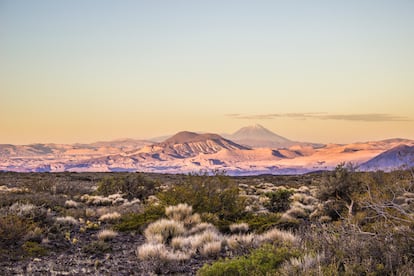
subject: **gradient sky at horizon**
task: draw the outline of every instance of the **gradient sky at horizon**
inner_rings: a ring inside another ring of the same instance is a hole
[[[98,0],[46,1],[0,0],[0,143],[24,144],[38,142],[72,143],[114,139],[123,137],[140,138],[171,134],[181,130],[203,131],[221,133],[232,132],[243,126],[259,123],[275,132],[292,140],[341,143],[398,137],[414,139],[414,0],[317,1],[229,1],[120,1]]]

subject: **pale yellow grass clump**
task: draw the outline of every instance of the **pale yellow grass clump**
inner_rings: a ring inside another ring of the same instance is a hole
[[[291,196],[292,200],[297,201],[306,205],[310,205],[315,203],[316,201],[317,203],[317,199],[312,196],[306,194],[300,193],[296,193]]]
[[[168,250],[165,244],[155,243],[157,244],[151,243],[145,243],[137,249],[137,256],[140,260],[149,261],[153,261],[157,262],[162,261],[176,262],[180,262],[191,259],[191,254],[186,252],[178,251],[173,252]]]
[[[193,211],[192,206],[190,206],[187,204],[179,204],[175,206],[170,206],[166,207],[165,212],[166,216],[171,219],[174,220],[179,221],[183,221],[187,218],[191,216]]]
[[[308,212],[312,212],[315,208],[315,206],[313,205],[306,205],[301,203],[297,201],[294,201],[291,205],[292,208],[295,208],[296,207],[304,210]]]
[[[112,230],[108,229],[104,229],[104,230],[99,231],[97,235],[97,238],[100,240],[106,241],[111,240],[117,236],[118,234],[118,233]]]
[[[0,185],[0,193],[16,193],[29,192],[29,189],[25,188],[21,188],[11,187],[10,188],[4,185]]]
[[[27,216],[33,214],[34,210],[36,209],[36,205],[35,205],[28,203],[24,203],[16,202],[8,208],[13,213],[19,216]]]
[[[180,222],[172,220],[165,219],[161,219],[148,225],[148,226],[144,232],[145,237],[149,240],[154,240],[154,236],[159,235],[161,235],[163,242],[166,242],[167,240],[180,235],[184,234],[185,230],[185,228],[182,222]]]
[[[117,193],[116,194],[112,194],[107,197],[110,200],[112,205],[119,205],[123,204],[128,201],[129,200],[127,200],[123,198],[123,194]]]
[[[203,232],[189,237],[190,238],[191,248],[194,250],[201,248],[204,244],[211,242],[217,241],[221,241],[222,239],[222,237],[217,231],[211,230],[210,229]]]
[[[77,221],[74,217],[70,216],[67,216],[63,217],[58,217],[57,216],[56,221],[63,224],[68,224],[75,225],[79,224],[78,219]]]
[[[73,200],[66,200],[65,205],[65,207],[72,208],[77,208],[79,205],[79,203]]]
[[[222,242],[220,241],[213,241],[205,244],[204,245],[200,250],[201,255],[206,257],[213,256],[217,256],[221,251],[222,246]]]
[[[86,204],[91,205],[99,206],[100,205],[110,205],[112,204],[112,200],[106,197],[100,196],[95,196],[86,194],[81,197],[81,200],[85,202]]]
[[[173,249],[178,250],[178,249],[183,250],[187,250],[191,249],[192,246],[191,245],[192,237],[186,237],[178,236],[180,237],[175,237],[171,239],[170,245]]]
[[[265,242],[273,242],[277,241],[284,242],[293,243],[297,241],[297,237],[293,234],[291,232],[287,231],[280,230],[276,228],[267,231],[260,235],[258,238],[262,243]]]
[[[200,222],[202,223],[197,224],[194,226],[189,230],[188,229],[187,235],[192,235],[197,234],[203,232],[207,230],[217,231],[215,226],[213,224],[204,222]]]
[[[188,252],[177,251],[173,252],[169,251],[167,252],[166,253],[165,260],[172,262],[182,262],[190,259],[191,258],[191,254]]]
[[[309,187],[305,186],[302,186],[298,188],[297,191],[298,192],[302,193],[306,193],[306,194],[310,193],[310,191]]]
[[[201,219],[200,215],[196,213],[190,216],[189,216],[183,220],[184,226],[190,228],[199,224],[200,222],[201,224]]]
[[[288,213],[283,213],[279,221],[282,223],[282,222],[291,223],[298,223],[298,220],[290,214]]]
[[[99,220],[102,221],[115,221],[121,218],[121,214],[117,212],[111,212],[113,213],[108,213],[104,214],[101,216],[100,216]]]
[[[319,271],[320,266],[322,258],[318,253],[315,257],[307,252],[304,256],[297,258],[294,257],[283,263],[280,270],[282,273],[282,275],[303,275],[310,272],[311,271]]]
[[[297,206],[293,206],[285,213],[288,215],[293,216],[291,217],[301,218],[305,218],[307,215],[306,211],[302,208]]]
[[[246,223],[234,223],[229,226],[230,231],[233,233],[246,233],[249,229],[249,225]]]
[[[330,216],[325,215],[323,216],[322,216],[317,220],[321,223],[327,223],[332,221],[332,218]]]
[[[165,259],[167,255],[167,249],[164,244],[159,243],[153,244],[155,243],[146,243],[138,247],[137,253],[137,257],[142,260],[161,259]]]
[[[233,251],[240,252],[244,252],[257,247],[259,245],[259,241],[256,236],[257,235],[251,234],[240,234],[236,235],[233,235],[228,237],[226,241],[228,247]]]

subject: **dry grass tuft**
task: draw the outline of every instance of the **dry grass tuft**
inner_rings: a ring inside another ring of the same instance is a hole
[[[65,205],[65,207],[70,208],[77,208],[79,207],[79,203],[73,200],[66,200]]]
[[[162,259],[166,259],[166,255],[167,249],[164,244],[156,243],[158,244],[150,243],[146,243],[137,248],[137,257],[142,260]]]
[[[235,223],[230,225],[229,228],[232,233],[244,233],[248,232],[249,228],[249,225],[246,223]]]
[[[277,241],[284,242],[293,243],[297,241],[297,237],[290,232],[277,229],[278,228],[274,228],[265,232],[259,236],[259,240],[262,242],[273,242]]]
[[[118,234],[118,233],[112,230],[108,229],[104,229],[104,230],[99,231],[97,235],[97,238],[100,240],[106,241],[111,240],[117,236]]]
[[[121,218],[121,214],[117,212],[111,212],[113,213],[102,214],[104,215],[100,216],[99,220],[102,221],[107,221],[105,222],[112,221],[116,221]]]
[[[204,244],[204,245],[200,250],[201,255],[205,257],[218,256],[221,251],[222,246],[222,242],[220,241],[214,241]]]
[[[182,222],[180,222],[173,220],[161,219],[148,225],[148,226],[144,232],[145,237],[149,240],[156,240],[158,239],[157,235],[161,236],[164,243],[167,242],[173,238],[177,236],[181,235],[185,233],[185,228]]]
[[[193,212],[192,207],[187,204],[177,204],[179,205],[166,207],[165,212],[166,216],[171,219],[177,221],[183,221],[189,218]]]
[[[192,235],[196,234],[201,233],[207,230],[217,231],[216,227],[213,224],[209,223],[202,222],[192,227],[187,233],[187,235]]]
[[[77,221],[74,217],[70,216],[65,216],[67,217],[57,217],[56,220],[57,222],[62,224],[77,225],[79,224],[78,219]]]
[[[259,245],[259,241],[256,236],[257,235],[251,234],[239,234],[237,235],[232,235],[227,238],[226,242],[228,246],[231,250],[236,252],[239,253],[245,253],[258,246]]]

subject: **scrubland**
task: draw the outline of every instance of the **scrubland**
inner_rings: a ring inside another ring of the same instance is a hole
[[[272,176],[230,177],[220,172],[179,175],[132,173],[0,173],[0,274],[109,275],[351,275],[414,275],[414,174],[412,170],[388,172],[356,172],[352,166],[341,164],[333,171],[291,176]]]

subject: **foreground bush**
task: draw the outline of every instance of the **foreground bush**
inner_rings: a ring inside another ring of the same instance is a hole
[[[195,212],[202,214],[207,213],[216,214],[219,220],[235,221],[244,215],[245,205],[244,199],[239,196],[239,190],[237,185],[233,183],[229,177],[218,173],[210,177],[208,174],[200,175],[189,175],[184,183],[177,185],[166,191],[158,195],[159,198],[164,205],[176,205],[181,203],[185,203],[191,206]]]
[[[283,212],[289,209],[291,201],[290,197],[293,193],[292,191],[284,189],[282,189],[275,191],[266,193],[265,195],[269,198],[269,200],[265,205],[265,206],[269,211],[274,212]]]
[[[119,222],[114,227],[115,230],[122,231],[137,231],[142,232],[148,224],[153,222],[157,220],[163,216],[164,212],[164,208],[161,206],[148,206],[143,213],[136,213],[126,214],[121,217]]]
[[[156,183],[139,173],[130,173],[117,176],[107,177],[101,180],[98,185],[97,193],[104,196],[108,196],[112,194],[122,193],[129,200],[136,198],[142,200],[146,199],[150,195],[154,194]]]
[[[293,257],[299,256],[299,253],[291,248],[284,246],[281,247],[267,244],[262,247],[251,252],[249,255],[235,258],[218,261],[210,265],[206,264],[197,272],[197,275],[202,276],[237,276],[272,275],[276,274],[277,270],[283,262]]]

